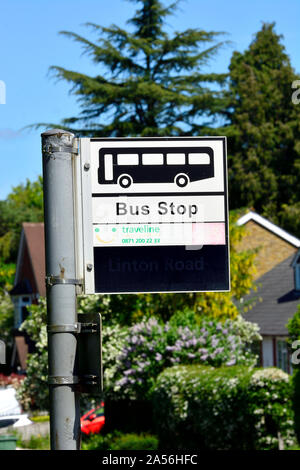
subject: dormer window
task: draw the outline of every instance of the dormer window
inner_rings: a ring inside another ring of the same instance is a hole
[[[25,296],[20,295],[16,296],[12,296],[12,300],[14,304],[14,324],[15,328],[19,328],[25,319],[27,318],[28,314],[27,308],[32,302],[31,296]]]
[[[293,264],[294,268],[295,286],[295,290],[300,291],[300,255],[299,253],[294,263]]]

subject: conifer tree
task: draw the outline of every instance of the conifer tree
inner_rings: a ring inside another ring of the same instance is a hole
[[[195,135],[205,132],[206,126],[210,125],[224,105],[220,88],[226,77],[226,74],[204,73],[204,68],[225,42],[217,42],[220,32],[208,32],[198,29],[190,29],[170,35],[166,30],[165,20],[177,8],[179,0],[166,7],[160,0],[128,0],[138,4],[139,8],[128,22],[129,26],[128,31],[115,25],[105,27],[92,23],[87,24],[96,35],[96,41],[93,42],[73,32],[62,31],[62,34],[78,42],[99,66],[99,73],[95,76],[88,76],[83,72],[67,70],[56,65],[51,68],[57,78],[68,81],[72,86],[72,92],[77,96],[82,110],[78,116],[64,119],[61,126],[82,136],[134,136]]]
[[[219,130],[228,136],[229,169],[229,191],[231,208],[252,207],[261,214],[266,216],[293,233],[300,235],[300,131],[299,108],[292,101],[292,83],[297,77],[291,65],[290,60],[281,41],[282,37],[276,34],[274,24],[264,24],[261,30],[256,35],[250,46],[244,53],[234,52],[230,63],[229,94],[229,105],[227,109],[227,116],[230,122],[229,126]]]

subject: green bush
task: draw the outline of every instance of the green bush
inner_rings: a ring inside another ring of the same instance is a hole
[[[291,343],[296,340],[300,338],[300,306],[299,304],[297,310],[292,318],[290,318],[286,326],[287,326],[288,331],[289,335],[289,340]]]
[[[116,431],[112,432],[114,433],[102,434],[92,434],[87,436],[83,434],[82,435],[82,440],[81,449],[84,450],[99,450],[103,451],[110,450],[111,443],[119,434],[121,434]]]
[[[35,416],[30,416],[30,420],[34,422],[35,423],[49,422],[50,420],[50,419],[49,415],[37,415]]]
[[[113,431],[115,432],[104,435],[100,434],[96,434],[89,436],[85,437],[82,444],[82,450],[152,450],[156,450],[158,447],[158,439],[156,436],[142,433],[142,434],[131,433],[125,434],[117,431]]]
[[[194,448],[206,450],[245,450],[278,449],[280,442],[286,447],[292,446],[295,442],[293,427],[292,394],[292,385],[290,377],[282,371],[276,368],[260,369],[253,369],[249,367],[239,366],[215,368],[201,365],[192,366],[175,366],[164,371],[159,375],[153,394],[154,417],[161,448]]]
[[[148,434],[138,434],[130,433],[121,435],[112,442],[111,446],[111,450],[156,450],[158,447],[158,438],[152,435]]]
[[[17,447],[19,447],[23,449],[38,450],[49,450],[50,448],[50,437],[49,435],[45,436],[37,435],[33,435],[28,439],[30,440],[24,440],[23,441],[21,437],[18,438],[17,443]]]
[[[293,407],[294,415],[295,431],[297,438],[298,442],[300,442],[300,370],[299,368],[294,371],[292,379],[293,383]]]
[[[288,339],[288,343],[292,357],[293,370],[293,387],[294,391],[293,400],[293,405],[295,426],[295,430],[297,438],[300,443],[300,377],[299,352],[299,345],[298,341],[300,340],[300,306],[299,304],[297,310],[294,315],[288,322],[286,326],[288,330],[289,335]]]

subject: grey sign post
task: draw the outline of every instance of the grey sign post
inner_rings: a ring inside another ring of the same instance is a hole
[[[73,177],[74,135],[59,129],[55,129],[42,134],[44,193],[46,264],[48,323],[49,376],[50,398],[50,430],[51,450],[77,450],[80,446],[80,418],[79,393],[76,386],[78,379],[76,367],[77,335],[76,286],[78,282],[76,278],[75,253],[75,226],[73,192]]]

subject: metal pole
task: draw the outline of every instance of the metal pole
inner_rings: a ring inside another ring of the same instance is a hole
[[[46,265],[47,293],[49,372],[50,412],[50,437],[52,450],[76,450],[80,448],[80,418],[79,395],[75,388],[78,381],[76,366],[77,337],[76,332],[77,321],[76,300],[75,230],[73,191],[73,149],[74,134],[60,129],[53,129],[42,134],[44,197]]]

